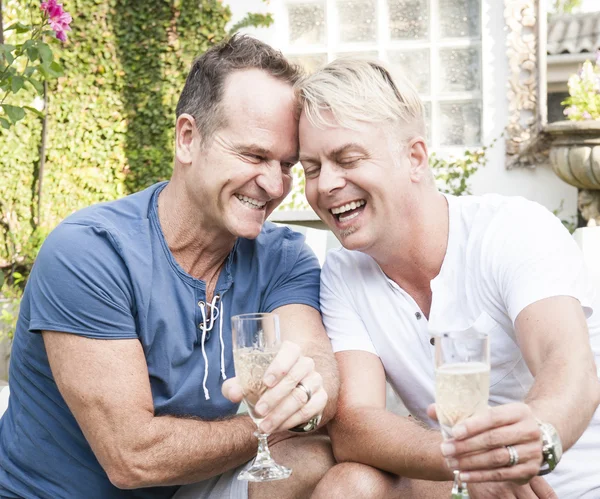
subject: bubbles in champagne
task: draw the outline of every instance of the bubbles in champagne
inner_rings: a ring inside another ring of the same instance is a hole
[[[445,438],[451,438],[450,430],[453,426],[474,414],[486,408],[489,396],[489,385],[490,369],[487,364],[478,362],[466,363],[445,364],[436,369],[436,410]]]
[[[244,399],[248,408],[248,412],[255,423],[259,425],[263,418],[258,416],[254,410],[256,404],[267,388],[263,381],[264,376],[268,367],[274,359],[277,352],[273,350],[263,350],[250,347],[234,350],[234,359],[236,374],[242,386],[244,393]]]

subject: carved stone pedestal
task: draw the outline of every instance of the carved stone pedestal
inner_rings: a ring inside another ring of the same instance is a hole
[[[588,226],[600,225],[600,121],[563,121],[548,125],[544,131],[551,140],[550,149],[550,162],[555,173],[564,181],[580,189],[578,200],[578,206],[583,218],[588,222]]]

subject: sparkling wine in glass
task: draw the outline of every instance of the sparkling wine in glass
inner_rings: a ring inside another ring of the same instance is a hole
[[[242,386],[245,401],[250,416],[259,428],[263,418],[256,414],[255,407],[258,401],[267,388],[263,381],[267,369],[277,354],[280,344],[279,318],[277,314],[269,313],[255,313],[232,316],[232,329],[235,371]],[[288,478],[292,470],[276,463],[271,457],[267,442],[268,435],[257,429],[255,435],[258,439],[258,450],[257,455],[249,469],[243,471],[238,475],[238,479],[256,482],[262,482]]]
[[[465,331],[444,333],[435,338],[435,369],[436,389],[435,393],[436,411],[444,440],[453,439],[452,428],[469,417],[487,408],[489,393],[490,359],[489,336],[469,328]],[[454,471],[454,481],[451,499],[460,499],[469,498],[467,484],[461,481],[459,471]]]

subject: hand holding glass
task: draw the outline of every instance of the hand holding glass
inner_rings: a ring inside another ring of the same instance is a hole
[[[277,314],[269,313],[256,313],[239,315],[232,317],[232,329],[235,371],[243,390],[245,402],[251,417],[258,427],[263,419],[255,411],[255,405],[267,389],[263,381],[267,369],[275,357],[280,346],[279,318]],[[257,455],[250,468],[239,474],[238,479],[259,482],[283,479],[289,477],[292,470],[276,463],[271,457],[267,442],[268,434],[262,433],[258,428],[255,434],[259,441]]]
[[[445,333],[435,337],[435,360],[436,390],[435,397],[437,417],[445,440],[453,439],[452,428],[469,417],[487,408],[489,393],[490,360],[489,337],[485,334],[470,329],[465,331]],[[463,499],[469,497],[466,483],[462,483],[458,471],[454,471],[454,482],[451,499]]]

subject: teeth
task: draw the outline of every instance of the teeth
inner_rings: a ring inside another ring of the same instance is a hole
[[[341,214],[348,211],[355,209],[364,205],[367,202],[364,200],[359,200],[357,201],[353,201],[342,206],[335,208],[331,209],[331,213],[335,215]]]
[[[359,212],[355,212],[346,216],[340,215],[339,220],[342,221],[347,221],[352,219],[356,217],[360,214]]]
[[[249,205],[254,208],[263,208],[266,204],[266,202],[262,202],[252,198],[250,198],[246,196],[238,194],[234,195],[241,201]]]

